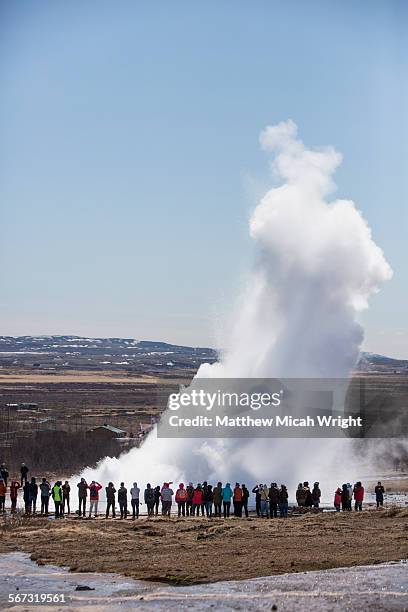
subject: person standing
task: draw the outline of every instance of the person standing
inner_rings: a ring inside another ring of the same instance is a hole
[[[154,516],[155,498],[155,493],[150,483],[148,483],[144,492],[144,500],[147,507],[148,518]]]
[[[65,509],[67,509],[67,513],[69,516],[70,512],[70,486],[68,481],[65,481],[64,485],[62,487],[63,496],[62,509],[63,514],[65,514]]]
[[[261,507],[260,509],[262,519],[265,515],[267,519],[268,517],[269,519],[268,505],[269,507],[269,490],[266,484],[262,484],[264,485],[260,485],[260,503]]]
[[[94,513],[94,517],[97,518],[98,512],[99,492],[102,488],[102,485],[94,480],[92,480],[91,484],[88,486],[89,490],[90,498],[89,515],[90,519],[93,511]]]
[[[234,516],[238,517],[242,517],[242,490],[238,481],[235,485],[233,492],[233,500],[234,512]]]
[[[165,482],[161,490],[162,508],[162,515],[170,517],[171,515],[172,497],[174,493],[170,487],[170,483]]]
[[[62,482],[58,480],[52,488],[52,495],[54,503],[55,509],[55,518],[62,518]]]
[[[4,479],[0,479],[0,511],[1,513],[5,513],[5,503],[7,488]]]
[[[134,482],[132,487],[130,491],[131,496],[132,514],[132,519],[135,520],[135,518],[139,518],[140,493],[140,489],[137,485],[137,482]]]
[[[211,519],[212,515],[213,497],[213,494],[212,485],[207,485],[207,488],[205,500],[205,505],[206,517]]]
[[[349,504],[349,492],[347,484],[343,484],[342,487],[341,499],[342,511],[347,511],[350,509]]]
[[[222,483],[218,482],[216,487],[214,488],[213,492],[214,514],[215,517],[221,517],[222,499]]]
[[[204,516],[205,510],[204,511],[205,506],[204,499],[204,489],[206,492],[208,486],[206,481],[204,481],[202,487],[202,502],[199,510],[201,510],[201,516]]]
[[[187,493],[186,489],[184,487],[184,483],[180,483],[178,488],[176,492],[175,500],[178,506],[178,517],[182,516],[184,517],[186,513],[186,509]]]
[[[269,496],[269,504],[270,518],[277,518],[278,514],[279,494],[279,490],[277,486],[277,483],[271,483],[268,496]]]
[[[261,502],[260,490],[261,486],[262,485],[258,484],[252,489],[252,493],[256,494],[255,495],[256,509],[257,516],[260,517],[261,515],[261,507],[260,500]]]
[[[31,509],[30,498],[30,483],[26,480],[24,485],[23,488],[23,497],[25,508],[25,514],[30,514]]]
[[[364,497],[364,487],[363,487],[361,482],[359,480],[355,485],[353,489],[354,498],[355,502],[355,511],[362,511],[362,505]]]
[[[155,512],[155,516],[158,516],[158,510],[160,502],[161,496],[160,487],[159,485],[155,487],[154,492],[154,502]]]
[[[84,516],[85,518],[86,512],[86,504],[88,492],[88,487],[87,483],[83,477],[77,485],[78,490],[79,508],[79,513],[78,511],[79,516]]]
[[[279,491],[279,507],[280,517],[283,518],[287,518],[288,514],[288,494],[287,487],[283,484],[281,484],[281,487]]]
[[[27,481],[27,480],[29,469],[25,464],[26,463],[22,463],[21,466],[20,470],[21,478],[21,488]]]
[[[242,483],[242,508],[244,511],[246,519],[247,517],[248,519],[248,507],[249,495],[249,491],[244,483],[243,485]]]
[[[352,504],[353,492],[353,488],[351,484],[349,483],[346,484],[347,488],[349,497],[348,508],[347,508],[350,512],[352,509]]]
[[[384,488],[381,482],[382,481],[378,481],[377,485],[375,488],[376,503],[377,507],[378,508],[383,506],[385,489]]]
[[[334,495],[334,507],[337,513],[338,512],[339,512],[341,508],[342,500],[342,489],[339,487],[338,487]]]
[[[122,519],[126,519],[127,518],[128,510],[128,504],[127,489],[124,485],[124,481],[120,483],[120,487],[118,490],[118,502],[120,510],[120,518]]]
[[[313,507],[315,508],[319,508],[321,495],[321,491],[319,487],[319,482],[315,482],[314,485],[312,492]]]
[[[40,490],[41,508],[41,515],[48,515],[49,509],[49,499],[51,491],[51,486],[44,476],[40,485],[39,486]]]
[[[231,499],[233,496],[233,492],[231,488],[230,483],[226,483],[226,486],[222,489],[223,511],[224,518],[229,518],[230,515]]]
[[[109,516],[110,509],[112,508],[112,518],[115,518],[116,514],[115,513],[115,496],[116,490],[112,482],[109,482],[107,487],[105,488],[106,494],[107,505],[106,506],[106,518],[110,517]]]
[[[18,490],[21,486],[19,481],[13,479],[10,485],[10,491],[11,509],[11,513],[15,513],[17,509],[17,504]]]
[[[296,492],[296,499],[298,507],[304,507],[306,502],[307,492],[302,484],[303,483],[299,483]]]
[[[1,478],[4,482],[4,484],[6,487],[7,488],[9,473],[5,464],[3,462],[0,467],[0,480]]]
[[[305,507],[311,508],[313,505],[313,500],[311,492],[308,481],[306,481],[303,483],[303,487],[306,492],[305,504]]]
[[[38,493],[38,486],[36,483],[36,478],[32,476],[29,486],[29,495],[30,511],[34,514],[36,514],[36,504]]]
[[[186,507],[186,512],[187,516],[193,515],[192,514],[192,501],[194,493],[194,487],[192,482],[190,482],[186,489],[187,494]]]
[[[192,516],[198,515],[196,516],[199,517],[201,504],[202,504],[202,488],[200,483],[198,483],[196,489],[195,489],[192,501]]]
[[[202,506],[201,507],[202,515],[204,515],[204,510],[208,518],[207,508],[207,504],[210,500],[211,497],[211,508],[212,506],[212,486],[208,485],[207,481],[204,481],[203,486]]]

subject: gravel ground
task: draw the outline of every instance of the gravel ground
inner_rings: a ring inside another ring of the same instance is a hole
[[[99,572],[114,573],[137,580],[159,582],[177,586],[256,578],[263,576],[333,569],[339,567],[379,564],[408,558],[408,508],[376,511],[307,514],[284,519],[235,518],[223,519],[160,517],[152,519],[142,518],[138,520],[68,518],[61,520],[49,520],[39,517],[6,518],[4,523],[0,522],[0,552],[27,552],[39,564],[65,566],[76,572]]]

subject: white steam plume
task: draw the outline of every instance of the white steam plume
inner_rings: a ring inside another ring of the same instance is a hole
[[[196,375],[202,377],[318,377],[347,377],[358,359],[363,332],[356,320],[358,312],[367,307],[368,299],[393,274],[380,248],[373,242],[369,226],[350,200],[327,200],[334,187],[332,176],[342,157],[331,147],[309,150],[297,136],[297,125],[291,120],[267,128],[259,135],[262,148],[272,155],[272,171],[282,184],[268,191],[255,209],[250,220],[250,234],[257,247],[257,262],[232,319],[231,332],[220,362],[213,365],[204,364]],[[83,475],[104,482],[108,480],[157,484],[165,481],[240,481],[250,485],[254,482],[284,481],[291,487],[301,480],[323,479],[332,460],[340,453],[343,459],[347,440],[235,439],[212,440],[188,439],[158,439],[154,429],[140,449],[134,449],[117,459],[105,458],[94,472],[88,468]],[[348,472],[349,479],[355,474]]]

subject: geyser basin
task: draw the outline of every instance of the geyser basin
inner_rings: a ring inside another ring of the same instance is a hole
[[[229,331],[221,361],[213,365],[203,365],[196,376],[210,378],[294,378],[346,378],[357,361],[364,332],[357,322],[357,314],[368,305],[368,300],[392,274],[381,250],[372,239],[370,228],[351,200],[329,200],[335,187],[331,177],[341,161],[341,155],[331,147],[308,149],[297,136],[297,126],[290,120],[266,128],[260,135],[261,146],[270,156],[273,176],[282,182],[266,193],[253,212],[250,221],[250,234],[256,250],[256,263],[228,326]],[[158,439],[154,429],[140,449],[133,450],[117,459],[104,459],[96,470],[86,469],[83,476],[88,479],[95,478],[100,481],[152,483],[193,481],[254,482],[275,480],[293,487],[301,480],[325,479],[331,495],[337,474],[331,468],[341,456],[343,473],[347,480],[355,477],[349,440],[233,439],[224,440]]]

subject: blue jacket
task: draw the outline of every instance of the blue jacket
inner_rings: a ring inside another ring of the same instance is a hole
[[[231,501],[232,495],[233,497],[233,492],[229,484],[227,484],[222,490],[222,499],[227,502]]]

